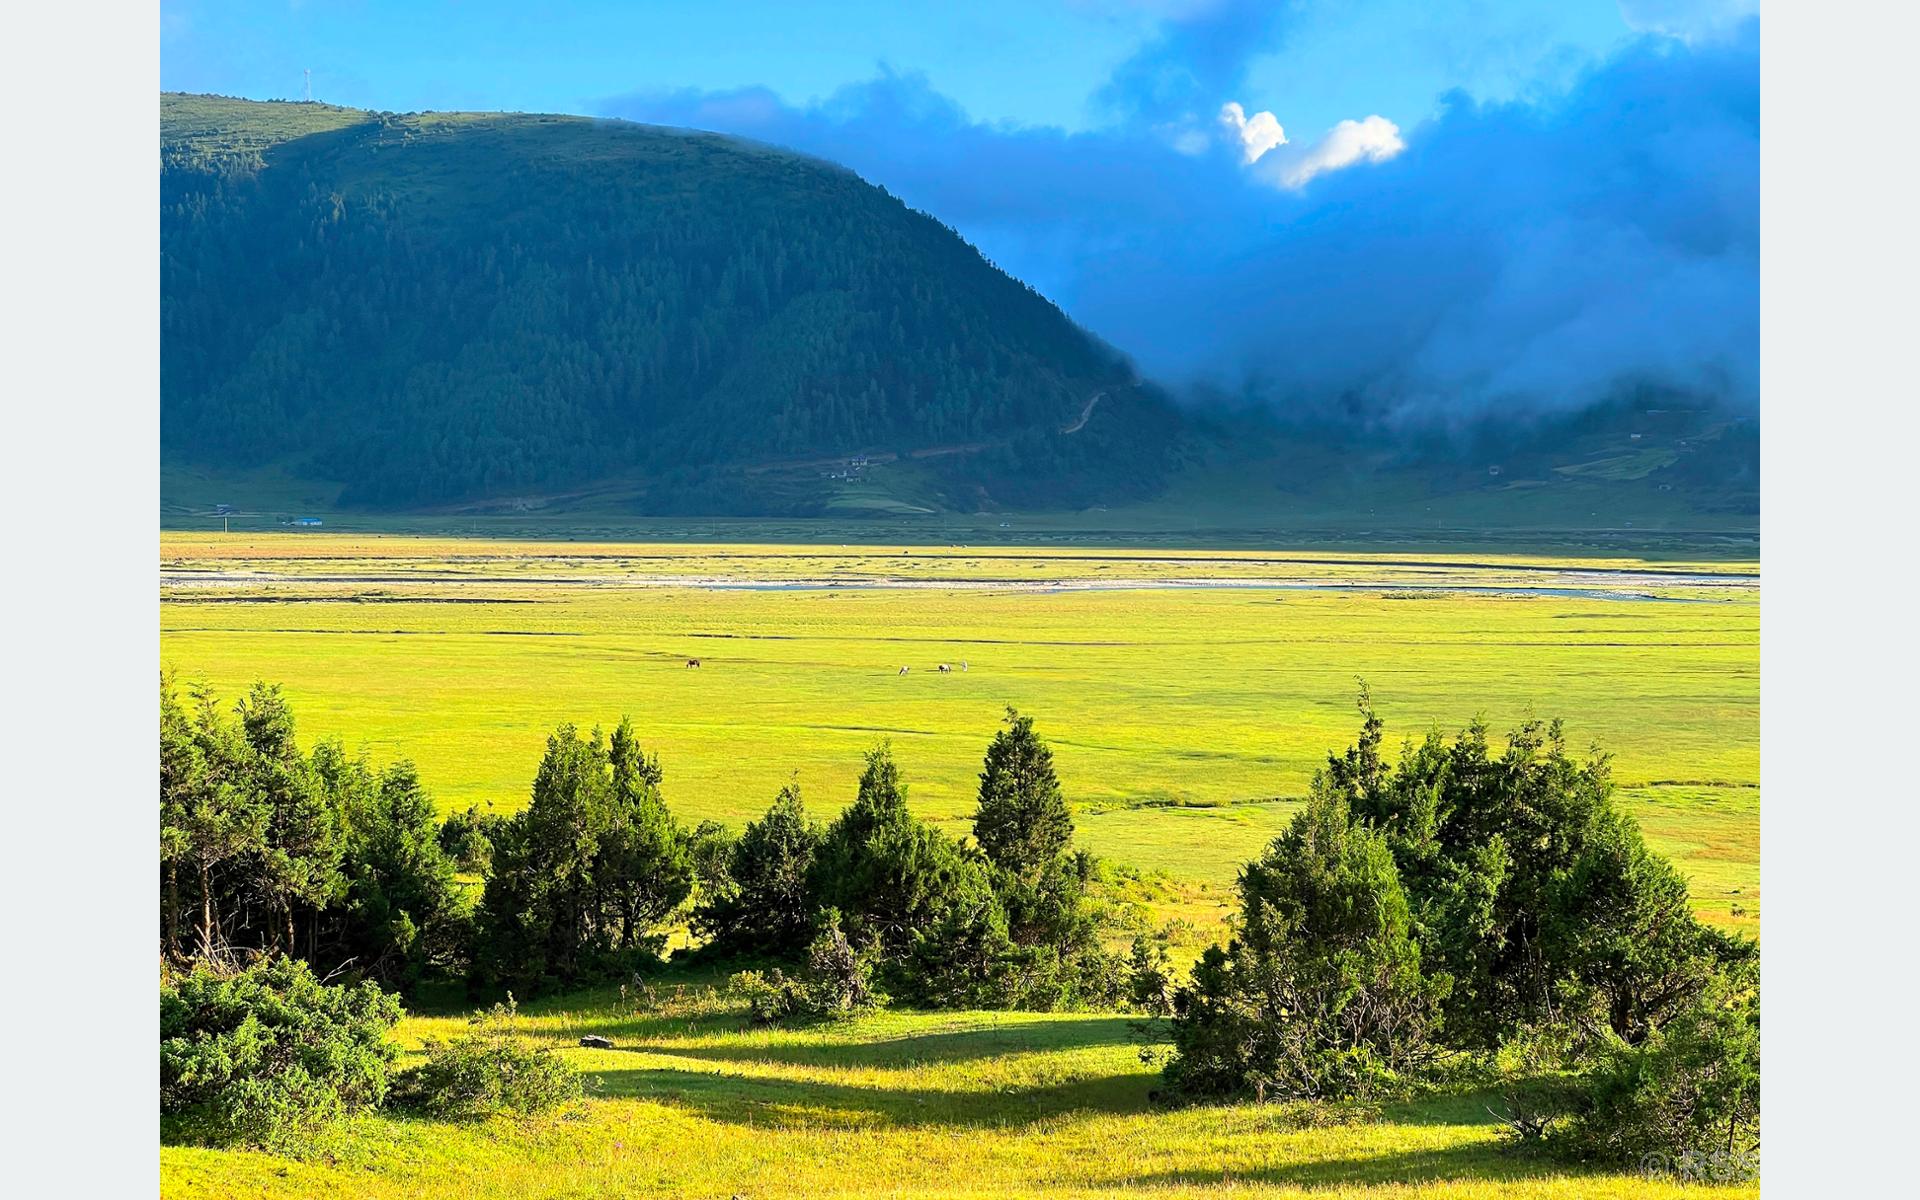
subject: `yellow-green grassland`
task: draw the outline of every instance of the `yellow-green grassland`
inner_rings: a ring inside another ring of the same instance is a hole
[[[457,1122],[378,1114],[353,1120],[325,1154],[292,1161],[250,1151],[162,1147],[162,1193],[214,1197],[414,1197],[1219,1196],[1603,1198],[1758,1194],[1757,1187],[1712,1187],[1632,1174],[1583,1172],[1504,1149],[1489,1109],[1502,1104],[1499,1094],[1462,1087],[1383,1105],[1241,1104],[1176,1108],[1154,1103],[1158,1074],[1127,1015],[885,1012],[812,1030],[750,1029],[712,987],[689,982],[643,1001],[604,990],[531,1006],[521,1031],[555,1047],[590,1079],[589,1099],[553,1116]],[[412,1059],[423,1037],[450,1037],[463,1025],[458,1017],[415,1017],[398,1030]],[[577,1038],[592,1032],[615,1042],[612,1050],[576,1049]]]
[[[1155,921],[1183,918],[1197,942],[1218,935],[1236,870],[1284,827],[1325,757],[1354,739],[1356,680],[1368,683],[1392,744],[1483,718],[1497,735],[1531,715],[1563,719],[1570,746],[1608,751],[1623,806],[1686,875],[1706,921],[1759,935],[1759,564],[1753,563],[1139,549],[658,545],[170,532],[161,534],[161,659],[179,682],[231,700],[256,679],[283,685],[306,743],[336,735],[380,762],[410,757],[443,810],[522,807],[547,735],[559,722],[610,727],[628,714],[665,769],[665,799],[684,821],[753,819],[791,777],[823,820],[852,798],[864,749],[891,738],[918,814],[965,833],[983,752],[1009,704],[1032,716],[1051,747],[1082,846],[1138,870]],[[255,1152],[162,1147],[163,1193],[184,1196],[1043,1195],[1642,1196],[1683,1189],[1637,1176],[1589,1175],[1501,1151],[1489,1096],[1466,1089],[1355,1111],[1250,1105],[1167,1109],[1150,1101],[1157,1077],[1125,1015],[885,1012],[816,1030],[751,1030],[697,980],[647,999],[596,991],[528,1005],[527,1031],[557,1041],[596,1084],[591,1098],[561,1117],[454,1123],[385,1115],[356,1119],[333,1154],[295,1162]],[[409,1048],[461,1020],[413,1016],[399,1030]],[[589,1031],[613,1038],[613,1051],[572,1048]]]

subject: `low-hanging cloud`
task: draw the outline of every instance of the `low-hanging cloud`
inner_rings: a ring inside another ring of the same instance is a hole
[[[1205,35],[1163,38],[1115,76],[1103,99],[1124,117],[1087,132],[975,122],[919,75],[887,71],[811,105],[790,105],[764,89],[631,95],[607,103],[608,114],[748,136],[838,161],[955,227],[994,261],[1038,288],[1165,383],[1207,385],[1264,398],[1284,413],[1360,412],[1374,420],[1424,423],[1491,413],[1570,410],[1649,383],[1749,407],[1758,398],[1758,21],[1714,37],[1642,36],[1557,94],[1488,105],[1455,93],[1433,118],[1404,131],[1382,117],[1351,120],[1302,145],[1288,139],[1279,116],[1222,107],[1244,96],[1245,56],[1277,44],[1273,24],[1248,25],[1257,6],[1210,6]]]

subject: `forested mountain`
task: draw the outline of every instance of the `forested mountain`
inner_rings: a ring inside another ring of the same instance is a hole
[[[639,504],[750,511],[766,465],[865,451],[927,452],[928,474],[957,504],[1078,502],[1150,492],[1164,473],[1179,419],[1115,351],[1089,336],[1040,295],[995,268],[954,232],[842,168],[753,143],[631,123],[554,116],[374,113],[315,104],[163,95],[161,130],[162,374],[163,458],[231,470],[270,464],[344,485],[343,503],[398,508],[561,491],[609,480],[637,480]]]

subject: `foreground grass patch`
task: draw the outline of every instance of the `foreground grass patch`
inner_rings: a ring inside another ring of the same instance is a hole
[[[594,1097],[562,1117],[452,1122],[382,1116],[358,1121],[333,1161],[291,1161],[256,1153],[163,1147],[162,1194],[176,1196],[918,1196],[1174,1194],[1553,1197],[1698,1195],[1703,1191],[1632,1176],[1584,1174],[1503,1152],[1484,1095],[1445,1095],[1364,1112],[1253,1105],[1167,1109],[1153,1103],[1158,1071],[1143,1063],[1128,1018],[1104,1014],[882,1013],[847,1024],[802,1030],[744,1030],[737,1014],[693,988],[658,1009],[636,1011],[605,991],[530,1007],[525,1030],[568,1046],[589,1031],[614,1039],[617,1049],[564,1051],[595,1082]],[[410,1019],[399,1032],[410,1044],[454,1030],[461,1017]]]

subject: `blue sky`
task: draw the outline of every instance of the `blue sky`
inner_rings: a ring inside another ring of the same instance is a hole
[[[399,110],[468,108],[594,113],[609,96],[647,90],[768,88],[790,103],[817,100],[884,67],[916,72],[978,120],[1083,129],[1104,121],[1097,94],[1114,71],[1167,21],[1207,11],[1207,0],[977,0],[955,3],[646,0],[560,4],[351,0],[170,0],[162,5],[162,80],[165,88],[281,99],[300,95],[303,70],[312,69],[316,97],[345,105]],[[1281,3],[1260,6],[1285,13],[1286,37],[1251,55],[1242,102],[1251,109],[1277,111],[1287,125],[1322,129],[1356,113],[1380,113],[1405,126],[1433,113],[1441,94],[1460,87],[1484,99],[1502,99],[1606,53],[1633,32],[1618,0]]]
[[[1751,405],[1758,392],[1758,30],[1755,0],[1051,0],[580,3],[169,2],[162,5],[162,86],[262,98],[297,97],[307,67],[318,99],[376,109],[512,109],[616,116],[752,136],[842,162],[945,221],[1165,381],[1255,394],[1291,411],[1360,404],[1386,418],[1416,421],[1494,410],[1576,408],[1636,383],[1660,383]]]

